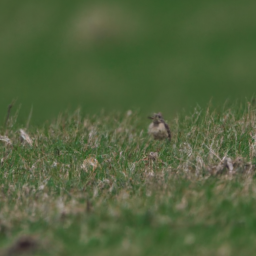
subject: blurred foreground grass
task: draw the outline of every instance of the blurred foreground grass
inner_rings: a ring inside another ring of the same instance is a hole
[[[36,255],[181,255],[253,255],[256,248],[256,208],[255,199],[256,193],[255,170],[256,145],[255,141],[256,123],[256,109],[254,103],[247,102],[243,104],[238,103],[230,107],[217,108],[210,106],[204,109],[195,108],[192,114],[182,114],[168,122],[172,131],[172,142],[154,141],[147,135],[146,128],[148,124],[140,113],[133,112],[83,116],[79,109],[71,115],[63,114],[51,123],[26,129],[26,133],[21,141],[19,128],[23,128],[12,114],[9,119],[6,128],[1,127],[0,156],[1,160],[0,175],[0,243],[2,255],[19,255],[22,251],[26,255],[35,251]],[[151,161],[148,156],[150,152],[158,152],[158,157]]]
[[[41,123],[68,108],[72,110],[80,106],[88,113],[99,113],[100,109],[115,110],[141,109],[143,114],[161,110],[173,117],[180,109],[192,107],[197,103],[202,106],[206,105],[211,97],[216,104],[228,99],[250,96],[255,93],[256,31],[255,1],[184,1],[180,2],[160,1],[107,1],[49,1],[37,2],[29,0],[20,1],[13,0],[0,2],[0,115],[4,117],[9,103],[14,99],[22,106],[19,118],[24,120],[33,106],[32,122]]]

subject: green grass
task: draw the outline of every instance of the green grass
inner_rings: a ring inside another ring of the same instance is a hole
[[[252,101],[219,108],[209,107],[205,109],[197,107],[190,113],[184,113],[169,121],[172,133],[172,143],[152,140],[147,133],[148,120],[139,112],[103,113],[93,116],[84,116],[79,109],[72,114],[64,113],[52,122],[39,127],[29,127],[25,130],[33,141],[33,146],[20,140],[19,129],[25,126],[16,121],[18,115],[11,115],[5,127],[0,127],[1,135],[6,135],[12,141],[12,145],[0,142],[1,166],[0,177],[0,244],[3,256],[14,244],[18,238],[27,236],[39,245],[37,255],[225,255],[252,255],[255,250],[256,228],[255,206],[256,184],[254,172],[256,151],[255,137],[256,125],[256,107]],[[217,176],[209,172],[225,157],[231,157],[234,167],[234,171],[231,175],[226,167]],[[82,166],[85,159],[89,160],[96,159],[98,164],[95,170],[88,164],[87,172]],[[149,162],[147,157],[150,152],[158,152],[159,158],[154,162]],[[243,158],[239,167],[235,165],[237,157]]]
[[[196,0],[172,1],[164,0],[160,2],[151,1],[119,0],[81,0],[65,1],[61,0],[37,2],[32,0],[2,0],[0,4],[0,72],[0,117],[5,114],[7,105],[14,99],[22,105],[19,120],[24,121],[33,105],[33,116],[31,123],[42,124],[45,120],[53,118],[65,109],[73,111],[80,106],[89,114],[99,113],[103,109],[110,111],[115,110],[139,109],[145,116],[148,112],[159,111],[168,112],[173,117],[183,109],[190,109],[197,103],[205,108],[211,98],[217,104],[223,104],[227,98],[233,99],[248,97],[255,94],[256,74],[255,70],[256,62],[255,50],[256,40],[256,4],[255,0],[240,1],[234,0],[217,1],[213,0]]]

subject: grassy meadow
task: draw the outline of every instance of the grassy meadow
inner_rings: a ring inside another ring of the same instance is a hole
[[[54,120],[40,126],[22,125],[17,121],[18,113],[12,110],[6,123],[1,127],[0,148],[1,168],[0,175],[0,255],[86,255],[226,255],[252,255],[256,248],[256,206],[255,202],[256,192],[255,167],[256,161],[256,111],[255,100],[231,104],[216,108],[210,104],[207,108],[196,107],[193,111],[181,113],[171,120],[167,120],[172,132],[172,141],[155,141],[147,133],[148,120],[139,112],[131,111],[123,112],[101,113],[97,115],[86,115],[79,109],[72,114],[64,113]]]
[[[0,256],[21,255],[132,255],[136,256],[165,255],[216,255],[220,256],[253,255],[256,249],[256,187],[255,176],[256,154],[256,107],[254,98],[256,79],[256,28],[255,1],[228,0],[224,1],[151,1],[84,0],[64,1],[0,0],[0,252]],[[149,122],[147,115],[161,111],[171,128],[172,142],[154,140],[146,133]]]
[[[21,105],[19,120],[24,122],[33,106],[32,123],[41,124],[68,109],[72,112],[80,106],[88,114],[99,114],[102,109],[109,111],[126,111],[130,109],[140,109],[143,114],[147,115],[152,112],[161,111],[172,118],[183,109],[189,110],[197,104],[205,108],[211,98],[215,104],[223,104],[226,99],[249,98],[255,93],[256,74],[255,70],[256,62],[256,17],[255,12],[256,4],[254,0],[241,1],[233,0],[218,1],[188,0],[175,2],[166,0],[157,2],[151,0],[143,1],[130,0],[126,1],[114,0],[103,1],[95,0],[53,1],[47,0],[39,2],[30,0],[1,0],[0,7],[0,116],[4,118],[8,105],[12,100]]]

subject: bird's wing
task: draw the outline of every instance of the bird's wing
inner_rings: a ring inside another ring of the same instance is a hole
[[[171,132],[169,127],[164,121],[165,128],[167,132],[168,136],[168,139],[171,140]]]

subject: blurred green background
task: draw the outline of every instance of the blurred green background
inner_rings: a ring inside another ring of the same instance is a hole
[[[46,0],[42,1],[30,0],[0,0],[0,115],[4,121],[9,103],[16,98],[16,106],[21,103],[20,120],[26,120],[33,105],[32,123],[40,123],[53,118],[67,109],[71,111],[81,106],[84,114],[97,113],[103,109],[107,111],[118,110],[139,109],[146,115],[155,111],[162,111],[167,118],[171,118],[183,109],[189,109],[197,104],[204,106],[212,99],[215,104],[223,103],[226,99],[235,100],[239,98],[250,97],[255,93],[256,83],[256,1],[214,0],[154,1],[150,0],[144,1],[131,0],[123,1],[85,1]]]

